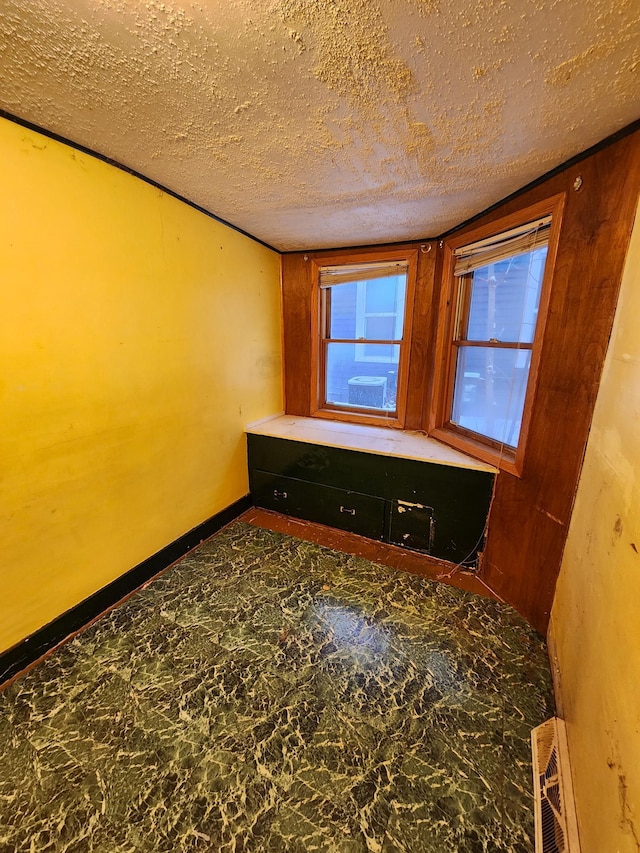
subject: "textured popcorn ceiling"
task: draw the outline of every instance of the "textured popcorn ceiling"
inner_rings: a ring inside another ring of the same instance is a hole
[[[441,233],[640,116],[640,20],[638,0],[349,0],[169,0],[0,0],[0,107],[116,160],[282,250],[407,240]]]

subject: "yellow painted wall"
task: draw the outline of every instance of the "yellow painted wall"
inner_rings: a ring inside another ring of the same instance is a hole
[[[0,420],[0,539],[1,545],[0,650],[4,650],[248,492],[243,424],[282,410],[279,255],[120,170],[0,118]]]
[[[566,721],[583,853],[636,853],[640,848],[640,220],[637,215],[624,275],[611,344],[609,348],[553,608],[550,629],[550,645],[555,647],[559,668],[560,701]]]

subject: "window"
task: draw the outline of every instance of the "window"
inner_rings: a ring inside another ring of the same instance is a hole
[[[517,470],[524,444],[531,397],[532,377],[537,366],[539,344],[548,298],[548,260],[555,217],[552,211],[530,218],[522,218],[514,225],[512,216],[508,227],[498,230],[500,222],[491,226],[493,233],[458,238],[446,247],[448,278],[443,289],[441,341],[440,356],[444,371],[435,381],[439,394],[439,409],[435,426],[437,437],[495,463]]]
[[[406,394],[406,352],[408,344],[407,299],[415,273],[415,252],[410,257],[378,258],[363,262],[356,257],[352,262],[338,265],[315,262],[317,275],[316,304],[318,323],[316,377],[317,399],[316,414],[334,417],[341,412],[347,413],[350,420],[381,420],[400,423]]]
[[[500,239],[500,244],[486,241],[457,249],[455,266],[457,315],[453,341],[455,364],[450,422],[515,449],[520,433],[543,277],[551,218],[547,218],[523,227],[524,234]]]

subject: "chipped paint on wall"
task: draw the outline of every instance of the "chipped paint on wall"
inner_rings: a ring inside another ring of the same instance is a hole
[[[623,0],[614,7],[606,0],[539,0],[509,4],[487,0],[472,5],[455,0],[232,0],[215,7],[187,0],[4,0],[0,24],[0,107],[119,161],[283,250],[415,239],[443,231],[638,117],[638,26],[634,0]]]

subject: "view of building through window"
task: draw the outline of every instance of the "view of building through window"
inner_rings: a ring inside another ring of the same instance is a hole
[[[517,450],[525,413],[530,372],[535,361],[534,348],[552,218],[546,213],[542,217],[452,249],[452,275],[447,303],[443,305],[448,340],[436,369],[444,382],[440,425],[465,438],[493,447]],[[407,391],[407,337],[411,324],[406,317],[410,265],[407,259],[354,260],[349,264],[318,266],[318,286],[317,411],[350,413],[354,418],[377,416],[402,421]]]
[[[337,407],[368,409],[395,414],[400,356],[403,333],[407,270],[407,264],[377,264],[357,270],[335,270],[333,276],[321,272],[322,310],[324,333],[322,341],[323,355],[325,403]]]
[[[475,269],[459,278],[458,304],[459,308],[457,334],[453,345],[457,348],[456,367],[451,416],[452,423],[513,448],[517,446],[521,428],[547,250],[539,241],[536,248],[499,259]]]

